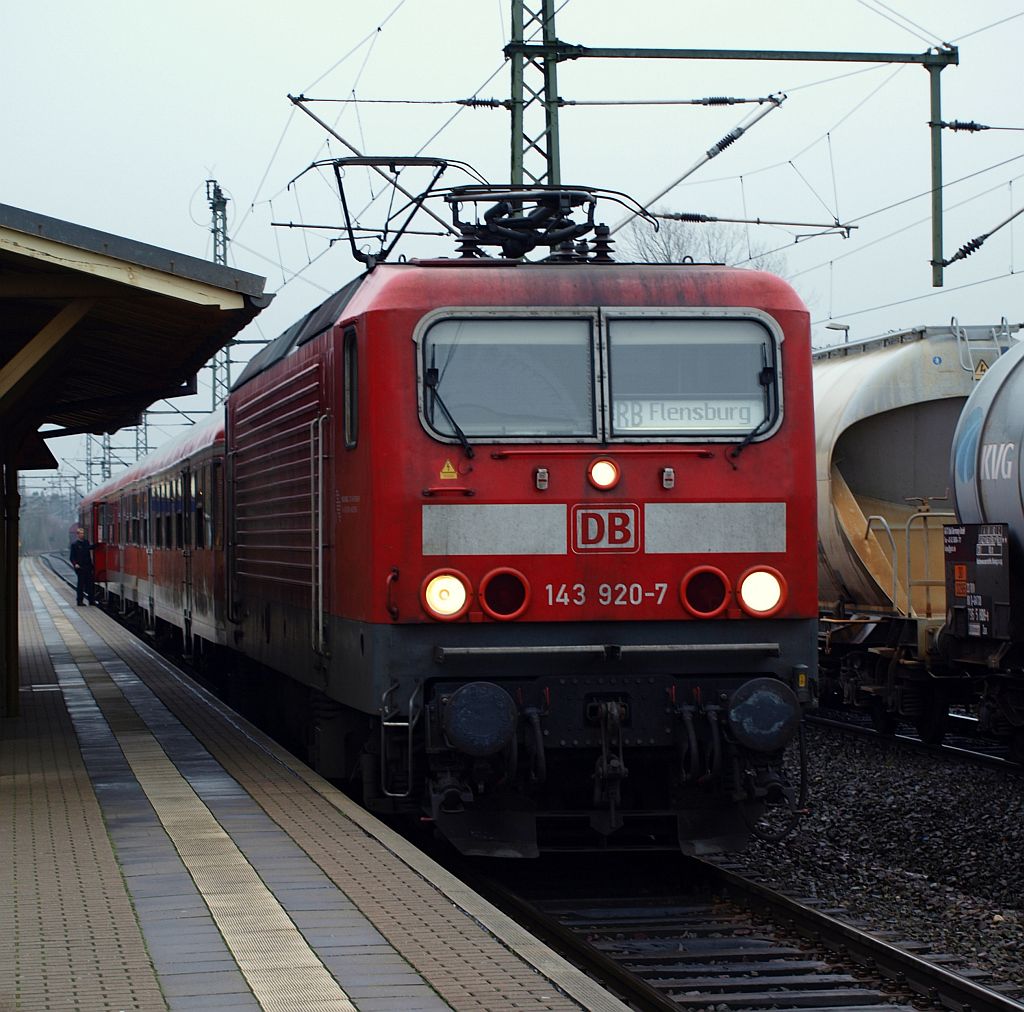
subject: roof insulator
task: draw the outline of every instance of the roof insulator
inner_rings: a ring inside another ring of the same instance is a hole
[[[985,233],[970,240],[961,247],[954,256],[943,262],[942,266],[949,266],[953,263],[959,260],[965,259],[979,249],[984,242],[989,237],[989,233]]]
[[[732,131],[721,139],[717,144],[707,151],[707,155],[712,158],[719,154],[742,136],[745,131],[742,127],[738,127]]]
[[[937,123],[931,123],[928,125],[936,125],[942,128],[949,129],[955,131],[975,132],[992,129],[989,126],[977,123],[976,121],[964,121],[954,120],[952,121],[941,121]]]

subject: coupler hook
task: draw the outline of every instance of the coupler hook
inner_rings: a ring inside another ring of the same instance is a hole
[[[623,707],[619,701],[610,700],[599,703],[602,750],[596,764],[594,778],[594,803],[596,807],[605,799],[609,805],[606,819],[600,819],[604,832],[608,833],[622,826],[622,819],[617,809],[621,799],[621,783],[629,774],[624,762],[622,732]]]

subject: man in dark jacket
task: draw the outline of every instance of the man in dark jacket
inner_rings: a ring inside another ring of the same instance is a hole
[[[90,605],[95,604],[94,595],[94,570],[92,554],[93,545],[90,545],[86,538],[85,528],[78,528],[76,541],[71,544],[70,553],[70,561],[76,573],[77,581],[76,593],[78,606],[83,606],[83,597],[87,597]]]

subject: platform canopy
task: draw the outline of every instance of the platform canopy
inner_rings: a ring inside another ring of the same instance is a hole
[[[8,434],[15,428],[21,438],[19,466],[55,466],[39,457],[43,447],[33,434],[46,422],[61,428],[45,435],[110,432],[138,422],[141,412],[158,398],[190,392],[197,371],[268,304],[263,277],[0,203],[0,421]]]
[[[144,409],[157,399],[194,392],[196,372],[269,303],[264,277],[0,203],[0,469],[4,526],[0,557],[0,627],[0,714],[16,712],[17,692],[17,471],[57,466],[43,439],[82,433],[107,433],[138,422]]]

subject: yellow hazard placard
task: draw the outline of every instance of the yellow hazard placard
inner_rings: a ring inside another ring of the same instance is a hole
[[[973,374],[973,379],[978,380],[988,371],[989,367],[987,363],[984,359],[980,359],[978,362]]]
[[[453,480],[458,478],[458,474],[451,460],[447,459],[439,474],[440,480]]]

